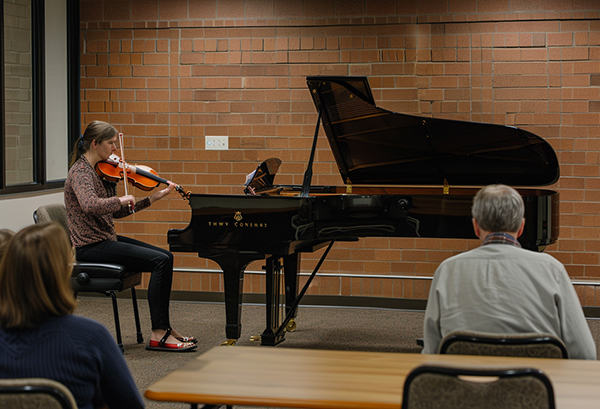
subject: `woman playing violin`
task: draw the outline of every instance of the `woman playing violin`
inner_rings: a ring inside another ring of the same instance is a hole
[[[147,350],[187,351],[195,348],[196,339],[192,337],[184,337],[171,327],[169,316],[169,307],[173,270],[173,256],[171,252],[134,239],[116,234],[113,219],[125,217],[133,211],[141,211],[172,192],[176,185],[169,181],[167,187],[137,202],[133,195],[117,196],[116,183],[101,178],[94,169],[98,162],[107,160],[117,148],[116,144],[118,135],[117,130],[108,123],[100,121],[92,121],[78,140],[72,154],[70,167],[64,191],[70,237],[76,251],[76,258],[80,261],[117,263],[138,271],[150,271],[151,276],[148,286],[148,299],[152,324],[152,334]]]

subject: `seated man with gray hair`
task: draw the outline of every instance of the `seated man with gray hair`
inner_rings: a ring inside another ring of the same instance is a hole
[[[475,196],[472,208],[474,233],[482,240],[479,247],[452,257],[441,263],[435,273],[429,295],[424,321],[424,353],[437,353],[440,342],[447,333],[459,330],[506,334],[530,333],[535,332],[555,335],[563,341],[567,348],[569,358],[580,359],[596,359],[596,348],[576,293],[564,266],[550,255],[522,249],[517,239],[522,234],[525,223],[523,201],[517,190],[505,185],[491,185],[483,188]]]

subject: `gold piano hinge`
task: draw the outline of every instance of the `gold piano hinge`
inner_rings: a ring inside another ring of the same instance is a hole
[[[445,195],[449,194],[449,185],[446,179],[444,179],[444,181],[443,194]]]
[[[351,194],[352,192],[352,186],[351,182],[349,178],[347,178],[346,183],[346,194]]]

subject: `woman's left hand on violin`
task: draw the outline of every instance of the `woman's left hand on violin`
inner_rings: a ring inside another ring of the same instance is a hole
[[[158,191],[152,195],[150,197],[150,202],[152,203],[156,201],[161,199],[171,193],[177,186],[176,184],[170,181],[167,181],[168,186],[167,187],[163,189]]]

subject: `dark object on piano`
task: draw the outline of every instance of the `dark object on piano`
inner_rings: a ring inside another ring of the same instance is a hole
[[[269,158],[260,164],[255,171],[248,175],[248,179],[245,184],[246,188],[243,190],[247,194],[257,194],[264,193],[273,186],[275,176],[281,164],[281,160],[277,158]]]
[[[556,182],[559,176],[558,162],[552,147],[538,136],[517,128],[497,125],[419,117],[395,113],[376,107],[366,77],[307,77],[307,83],[318,112],[318,120],[311,155],[302,186],[272,184],[280,162],[262,163],[255,172],[256,184],[249,182],[258,196],[192,194],[189,199],[192,212],[191,222],[185,229],[168,231],[168,242],[172,252],[195,252],[218,263],[223,270],[226,303],[227,337],[233,344],[241,334],[241,304],[244,270],[250,262],[266,258],[267,326],[262,335],[262,345],[274,345],[283,340],[285,328],[293,328],[298,304],[334,241],[353,241],[363,237],[408,237],[475,238],[471,222],[471,202],[479,187],[460,187],[501,183],[517,186],[529,185],[542,186]],[[559,196],[555,191],[540,189],[518,189],[525,201],[526,227],[520,241],[524,248],[539,251],[558,238]],[[321,120],[346,186],[311,186],[312,164]],[[329,246],[298,296],[298,276],[301,252],[311,252]],[[281,324],[278,314],[279,284],[284,279],[286,316]],[[438,185],[428,187],[410,185]]]

